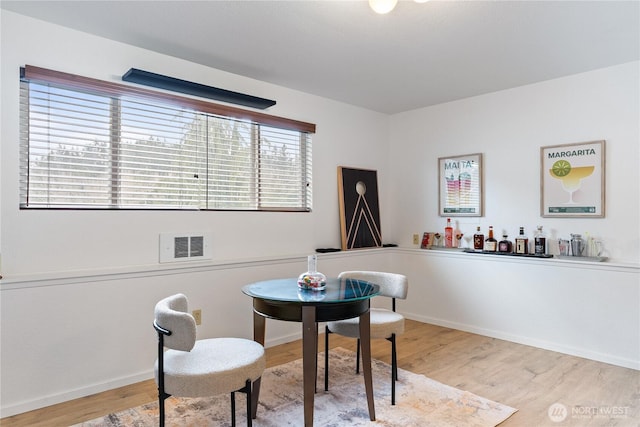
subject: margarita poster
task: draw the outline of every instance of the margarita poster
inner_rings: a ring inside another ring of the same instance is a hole
[[[598,217],[604,217],[604,141],[541,147],[541,215],[548,217],[581,217],[585,216]]]

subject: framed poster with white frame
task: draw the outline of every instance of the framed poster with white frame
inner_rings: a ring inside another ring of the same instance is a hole
[[[601,218],[605,216],[605,140],[598,141],[541,147],[540,154],[540,200],[542,217],[565,217],[569,218],[586,217],[592,217]]]
[[[445,216],[471,217],[483,215],[483,188],[482,153],[443,157],[438,159],[439,203],[439,216]]]

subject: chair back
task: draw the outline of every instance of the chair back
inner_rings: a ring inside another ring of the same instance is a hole
[[[196,327],[195,320],[192,315],[188,312],[188,302],[187,297],[183,294],[176,294],[162,300],[156,304],[154,313],[155,317],[154,324],[165,330],[170,332],[164,335],[164,346],[172,349],[184,351],[189,351],[194,347],[196,339]]]
[[[346,271],[339,274],[339,278],[348,278],[368,281],[380,286],[380,295],[392,298],[406,299],[408,290],[408,282],[407,277],[401,274],[372,271]]]

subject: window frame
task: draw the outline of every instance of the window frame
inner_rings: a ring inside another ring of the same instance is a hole
[[[129,85],[95,79],[29,65],[20,69],[21,82],[56,86],[81,92],[93,93],[118,99],[122,97],[129,97],[167,104],[177,108],[190,109],[197,113],[216,116],[226,119],[248,122],[252,128],[262,126],[300,133],[300,143],[311,134],[315,133],[316,124],[275,116],[259,112],[168,93]],[[172,210],[237,211],[267,211],[308,212],[312,207],[310,188],[311,182],[306,182],[307,190],[303,192],[299,208],[281,207],[266,207],[259,204],[252,208],[209,208],[208,195],[205,191],[206,208],[191,207],[149,206],[134,207],[118,206],[113,201],[107,206],[29,206],[23,194],[27,194],[28,183],[22,176],[29,172],[21,172],[21,194],[20,209],[42,209],[53,210],[58,209],[81,210]],[[29,163],[29,142],[24,142],[21,138],[21,150],[26,150],[26,153],[21,153],[21,162]],[[252,139],[252,145],[259,151],[261,141]],[[299,159],[303,162],[307,161],[305,150],[301,150]],[[307,162],[308,169],[306,176],[311,177],[311,165]],[[260,175],[260,166],[256,166],[256,173]],[[20,114],[29,115],[29,110]]]

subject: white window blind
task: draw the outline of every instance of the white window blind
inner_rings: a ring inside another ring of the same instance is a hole
[[[278,126],[206,112],[192,107],[188,99],[181,104],[161,97],[128,95],[126,85],[118,85],[118,91],[97,89],[24,78],[21,82],[21,208],[124,209],[186,209],[307,211],[311,209],[311,132]]]

